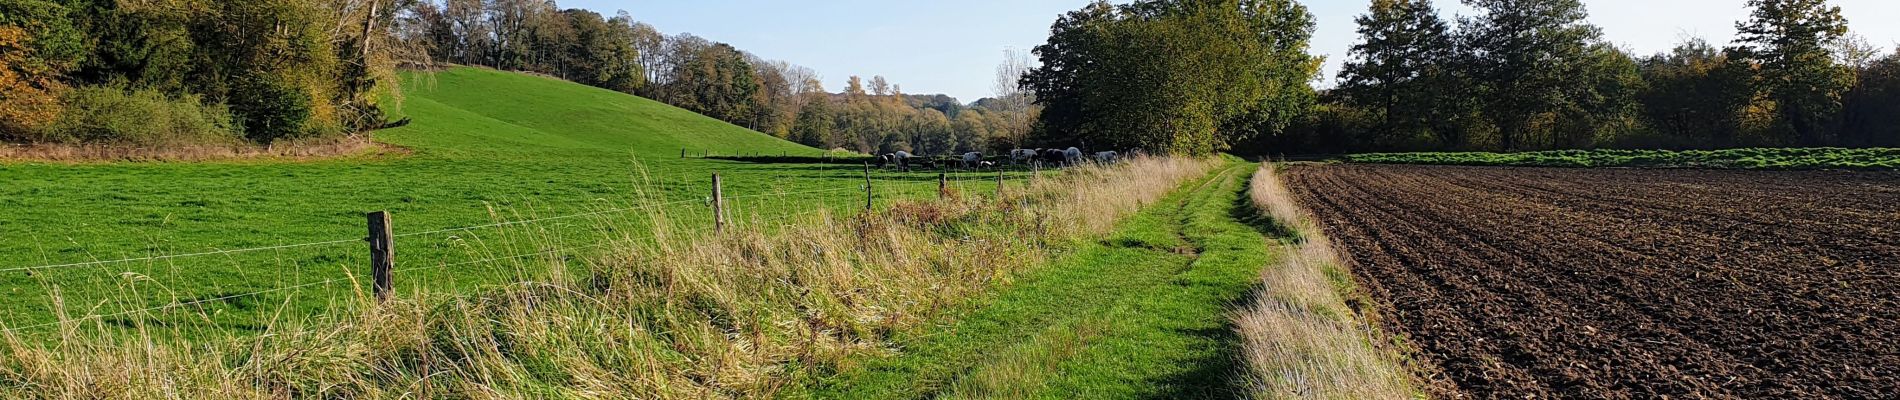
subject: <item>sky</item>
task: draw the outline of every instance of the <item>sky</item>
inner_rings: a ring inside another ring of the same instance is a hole
[[[966,0],[952,1],[874,0],[800,1],[766,0],[559,0],[560,6],[593,9],[611,17],[621,9],[669,34],[688,33],[729,44],[767,59],[783,60],[817,70],[830,91],[838,91],[849,76],[883,76],[912,94],[948,94],[966,103],[994,94],[995,69],[1007,48],[1026,51],[1046,40],[1049,27],[1060,14],[1084,6],[1089,0]],[[1585,0],[1593,23],[1602,28],[1606,39],[1641,56],[1665,51],[1686,37],[1700,37],[1722,46],[1734,38],[1734,24],[1748,15],[1744,0]],[[1319,86],[1331,86],[1349,48],[1357,41],[1353,17],[1364,13],[1370,0],[1304,0],[1318,22],[1311,52],[1328,58]],[[1849,20],[1850,28],[1878,48],[1893,49],[1900,40],[1900,0],[1832,0]],[[1472,14],[1455,0],[1437,0],[1437,4],[1448,19],[1458,14]]]

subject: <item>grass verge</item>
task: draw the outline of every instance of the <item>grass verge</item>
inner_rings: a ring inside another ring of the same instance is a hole
[[[953,322],[897,341],[901,354],[851,366],[788,397],[875,399],[904,398],[1235,398],[1239,388],[1233,383],[1241,344],[1227,316],[1253,287],[1256,272],[1272,256],[1259,234],[1231,217],[1249,167],[1236,164],[1170,196],[1131,219],[1104,240],[1083,247],[981,303]]]
[[[889,353],[893,336],[941,319],[960,304],[1009,283],[1073,241],[1101,235],[1123,218],[1208,170],[1205,160],[1139,159],[1115,166],[1076,168],[991,198],[929,202],[898,202],[887,211],[844,218],[824,214],[769,229],[735,229],[719,234],[656,223],[652,239],[621,239],[599,257],[571,257],[561,252],[504,266],[519,269],[545,268],[547,278],[463,293],[404,291],[398,300],[376,305],[359,291],[341,313],[274,320],[254,335],[185,338],[158,333],[169,327],[137,323],[124,327],[96,320],[66,322],[51,344],[0,334],[0,398],[44,399],[63,398],[161,399],[166,398],[758,398],[775,396],[817,371],[838,370],[864,356]],[[643,218],[664,222],[664,210]]]
[[[1900,149],[1886,148],[1858,149],[1832,148],[1749,148],[1745,149],[1673,151],[1663,150],[1568,150],[1508,153],[1463,152],[1377,153],[1343,156],[1344,161],[1359,163],[1390,164],[1420,164],[1494,166],[1588,167],[1714,168],[1719,169],[1801,170],[1818,169],[1881,170],[1900,169]]]
[[[1244,344],[1249,397],[1263,399],[1395,399],[1424,397],[1412,384],[1394,343],[1385,341],[1366,310],[1353,304],[1368,304],[1357,293],[1351,275],[1342,266],[1329,240],[1307,213],[1299,208],[1269,163],[1253,176],[1249,189],[1252,211],[1271,219],[1255,223],[1281,239],[1281,257],[1261,274],[1261,295],[1234,317]]]

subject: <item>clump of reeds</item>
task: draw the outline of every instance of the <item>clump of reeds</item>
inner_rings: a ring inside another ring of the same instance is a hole
[[[1379,339],[1381,334],[1364,314],[1346,305],[1354,287],[1329,240],[1310,216],[1300,208],[1278,178],[1272,165],[1265,163],[1251,181],[1250,198],[1256,207],[1293,236],[1282,248],[1283,257],[1263,271],[1261,295],[1235,316],[1242,342],[1251,397],[1265,399],[1391,399],[1420,397],[1396,352]]]
[[[1107,232],[1117,221],[1211,168],[1206,160],[1143,158],[1112,166],[1082,167],[1040,177],[992,197],[903,202],[885,211],[850,215],[818,214],[791,222],[752,218],[719,234],[670,224],[666,212],[650,212],[650,236],[621,238],[601,257],[583,260],[587,274],[567,274],[562,260],[547,260],[550,278],[485,289],[475,293],[407,293],[380,305],[362,295],[337,312],[310,320],[275,322],[258,335],[187,339],[70,318],[51,342],[0,334],[0,398],[515,398],[764,398],[823,371],[847,367],[862,356],[893,352],[891,335],[939,318],[974,295],[1007,283],[1018,271],[1035,266],[1067,242]]]

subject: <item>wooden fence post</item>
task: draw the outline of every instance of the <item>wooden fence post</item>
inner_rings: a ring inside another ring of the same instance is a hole
[[[1004,169],[998,167],[997,172],[997,176],[996,185],[997,183],[996,194],[999,199],[1000,199],[1004,193],[1005,177]]]
[[[723,206],[722,180],[719,174],[714,173],[712,177],[713,188],[712,191],[712,206],[714,214],[715,230],[716,233],[722,233],[726,223],[726,215]]]
[[[871,168],[869,162],[864,162],[864,170],[866,199],[865,206],[866,211],[869,211],[873,209],[873,194],[872,187]]]
[[[387,210],[367,213],[368,231],[369,235],[367,239],[371,251],[372,283],[372,291],[378,302],[386,301],[392,286],[393,254],[393,238],[391,224],[392,219]]]
[[[948,199],[949,195],[948,189],[947,170],[943,171],[940,171],[939,180],[939,190],[940,200],[944,200]]]
[[[684,159],[687,158],[687,150],[686,148],[682,148],[680,154],[680,158]]]

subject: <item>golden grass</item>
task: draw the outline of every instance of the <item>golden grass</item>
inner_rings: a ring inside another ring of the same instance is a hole
[[[1301,239],[1283,246],[1284,257],[1264,271],[1262,295],[1234,317],[1242,339],[1247,378],[1253,398],[1270,399],[1395,399],[1420,397],[1397,352],[1382,344],[1381,333],[1369,323],[1370,318],[1347,306],[1346,300],[1354,291],[1350,275],[1344,271],[1332,245],[1311,217],[1299,208],[1278,178],[1271,164],[1264,164],[1251,182],[1250,198],[1258,209]]]
[[[907,203],[885,212],[848,216],[818,214],[796,222],[747,220],[722,235],[672,224],[658,211],[647,217],[661,222],[615,241],[605,256],[581,261],[590,273],[567,275],[560,259],[516,266],[549,265],[548,279],[493,288],[475,294],[407,293],[378,306],[362,294],[330,315],[309,321],[275,321],[258,336],[182,339],[152,331],[158,326],[112,327],[95,319],[69,318],[50,343],[8,334],[0,335],[0,398],[56,399],[339,398],[767,398],[789,384],[827,369],[846,367],[860,356],[893,352],[889,337],[938,318],[973,295],[1007,283],[1018,271],[1038,265],[1067,242],[1105,233],[1119,220],[1211,168],[1212,161],[1144,158],[1113,166],[1083,167],[1039,178],[992,198]]]
[[[0,162],[50,162],[75,163],[125,161],[207,161],[257,159],[273,159],[304,160],[358,155],[407,154],[407,150],[396,146],[377,143],[365,136],[345,137],[283,141],[269,146],[241,143],[218,144],[214,143],[155,146],[139,146],[104,144],[69,145],[65,144],[0,144]]]

